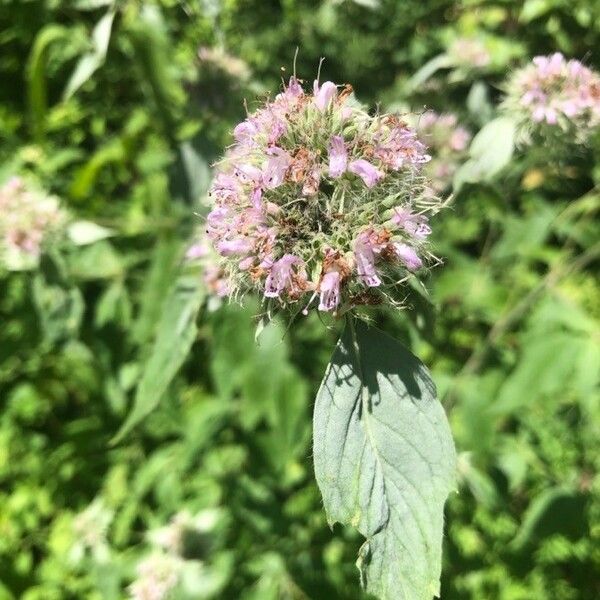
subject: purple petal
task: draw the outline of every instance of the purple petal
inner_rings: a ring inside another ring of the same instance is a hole
[[[340,274],[336,271],[331,271],[323,276],[322,280],[319,287],[320,295],[320,300],[318,308],[321,311],[332,311],[339,305],[340,297],[339,289],[340,281]]]
[[[241,239],[229,240],[224,240],[217,243],[217,249],[222,256],[243,255],[251,251],[254,245],[252,240],[247,238],[239,238]]]
[[[346,149],[343,137],[341,136],[332,136],[329,147],[329,176],[333,178],[339,177],[346,171],[348,162]]]
[[[393,245],[396,254],[400,260],[409,270],[414,271],[420,269],[424,264],[413,248],[406,244],[397,242]]]
[[[374,165],[363,159],[359,159],[351,162],[348,166],[348,171],[349,171],[361,177],[367,187],[371,188],[378,183],[378,181],[384,177],[384,173],[376,168]]]
[[[318,109],[323,113],[328,107],[337,94],[337,87],[333,82],[327,81],[321,87],[316,79],[313,86],[314,92],[314,102]]]

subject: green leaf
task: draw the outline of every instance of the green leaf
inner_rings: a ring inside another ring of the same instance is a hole
[[[75,245],[82,246],[92,244],[100,240],[105,239],[114,235],[114,231],[110,229],[101,226],[91,221],[80,220],[72,223],[68,226],[67,233],[70,239]]]
[[[26,71],[28,100],[32,131],[37,141],[41,141],[44,137],[47,108],[47,92],[45,74],[48,49],[54,43],[67,37],[69,33],[67,29],[59,25],[51,24],[44,27],[37,35],[28,58]]]
[[[203,297],[202,288],[198,277],[182,277],[177,282],[165,304],[151,353],[144,366],[140,382],[137,388],[133,408],[127,419],[113,440],[116,444],[136,425],[155,409],[186,358],[196,337],[197,330],[196,319]]]
[[[423,84],[436,73],[440,69],[448,68],[452,66],[452,59],[446,54],[440,54],[431,59],[422,67],[415,74],[410,80],[408,85],[410,91],[413,91]]]
[[[456,456],[448,423],[442,407],[436,398],[435,386],[423,364],[399,343],[383,333],[359,323],[355,332],[351,322],[339,341],[317,396],[314,414],[314,458],[316,478],[322,494],[329,524],[339,522],[355,526],[366,539],[359,552],[358,564],[363,585],[367,591],[384,600],[428,600],[439,594],[444,503],[454,485]]]
[[[465,183],[472,182],[487,181],[491,179],[509,164],[514,151],[516,128],[515,124],[509,117],[499,117],[487,123],[474,137],[469,150],[470,158],[457,172],[454,179],[454,187],[457,192]]]
[[[524,549],[527,545],[556,534],[560,534],[573,539],[577,539],[586,535],[585,508],[585,498],[574,490],[566,486],[557,486],[545,490],[533,499],[524,514],[523,522],[516,536],[510,544],[511,549],[518,552]]]
[[[89,79],[98,68],[104,64],[109,43],[115,14],[113,10],[109,10],[100,20],[95,27],[92,34],[93,49],[82,56],[70,78],[65,89],[64,98],[68,99]]]

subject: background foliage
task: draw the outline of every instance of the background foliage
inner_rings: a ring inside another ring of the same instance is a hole
[[[289,71],[298,45],[297,73],[311,80],[323,55],[322,78],[352,82],[361,101],[456,112],[474,132],[492,117],[505,74],[532,55],[559,50],[599,68],[600,5],[586,0],[471,1],[419,0],[6,0],[0,1],[0,177],[22,174],[61,198],[72,214],[109,228],[112,236],[83,245],[53,248],[36,271],[0,275],[0,599],[123,598],[140,559],[151,549],[146,532],[166,524],[177,511],[218,511],[210,529],[185,551],[190,568],[180,598],[356,598],[360,596],[354,558],[361,541],[351,530],[328,529],[313,474],[310,451],[312,401],[337,335],[313,317],[288,329],[275,325],[254,344],[254,307],[215,306],[205,295],[199,273],[181,260],[197,225],[212,162],[229,139],[229,129],[244,113],[243,103],[278,87],[283,66]],[[460,454],[460,486],[447,505],[443,598],[591,600],[600,596],[600,494],[599,465],[600,290],[597,278],[600,145],[596,139],[590,147],[549,160],[546,150],[516,151],[509,165],[500,171],[493,146],[482,175],[462,185],[446,214],[437,219],[434,242],[446,265],[431,272],[429,302],[414,294],[411,312],[377,315],[380,325],[407,343],[431,369],[449,416]],[[481,39],[493,58],[486,68],[443,67],[415,87],[413,75],[462,37]],[[101,508],[86,530],[100,529],[96,543],[85,544],[76,517],[90,505]],[[115,440],[135,401],[141,422]]]

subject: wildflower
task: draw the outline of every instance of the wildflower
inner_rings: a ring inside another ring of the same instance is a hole
[[[348,162],[347,153],[345,146],[343,137],[338,135],[331,137],[329,148],[329,176],[333,178],[338,178],[346,171]]]
[[[107,533],[114,516],[113,511],[107,508],[102,499],[96,499],[87,507],[81,512],[74,517],[72,526],[75,542],[69,551],[69,557],[74,563],[78,563],[85,555],[89,551],[94,558],[99,561],[107,560],[110,552],[107,537]]]
[[[282,292],[287,289],[291,296],[299,292],[306,284],[306,277],[302,269],[304,262],[296,256],[290,254],[286,254],[272,265],[268,276],[265,283],[265,297],[279,297]],[[301,270],[299,273],[295,272],[294,267]]]
[[[0,188],[0,263],[10,270],[17,270],[33,268],[37,265],[45,243],[51,235],[57,232],[66,221],[66,215],[61,209],[56,198],[32,187],[19,177],[13,177]]]
[[[354,247],[354,251],[357,267],[357,273],[362,282],[369,287],[376,287],[381,284],[381,280],[378,276],[375,269],[375,248],[370,242],[368,234],[364,233],[359,236]]]
[[[485,45],[482,41],[475,38],[456,38],[448,48],[448,54],[457,66],[469,69],[481,69],[486,67],[491,61],[491,56]]]
[[[328,108],[335,97],[337,93],[337,88],[335,84],[329,81],[325,82],[321,87],[316,79],[313,86],[314,92],[314,102],[318,109],[323,112]]]
[[[339,305],[340,299],[340,287],[341,277],[339,271],[331,271],[324,275],[319,285],[320,299],[318,307],[320,311],[332,311]]]
[[[515,72],[510,78],[506,85],[507,94],[502,106],[503,111],[516,119],[519,128],[525,140],[531,140],[531,133],[547,137],[555,133],[571,133],[577,143],[584,142],[595,128],[600,125],[600,75],[576,60],[567,60],[560,52],[549,56],[536,56],[529,64]]]
[[[362,179],[367,187],[370,188],[377,184],[379,180],[384,177],[384,173],[367,161],[363,159],[359,159],[351,162],[348,166],[348,171],[357,175]]]
[[[374,304],[377,296],[389,300],[392,288],[409,273],[424,265],[419,256],[431,231],[427,217],[438,209],[438,201],[427,194],[427,182],[421,169],[431,160],[424,145],[406,122],[393,115],[371,116],[350,100],[351,86],[340,88],[331,82],[314,83],[312,93],[305,92],[295,76],[283,90],[234,129],[234,142],[220,164],[209,194],[213,204],[206,220],[206,234],[220,258],[213,273],[220,278],[221,288],[232,295],[254,290],[272,305],[290,307],[301,300],[306,312],[317,297],[320,311],[332,312],[364,302]],[[453,141],[458,147],[466,142],[458,137]],[[414,257],[405,250],[398,243],[412,249]]]
[[[426,216],[417,214],[403,208],[397,208],[391,222],[402,228],[416,239],[424,239],[430,235],[431,229],[428,224],[428,219]]]
[[[393,245],[393,249],[398,257],[406,266],[410,271],[415,271],[423,267],[423,262],[412,247],[404,243],[395,242]]]
[[[458,116],[452,113],[440,113],[430,110],[415,119],[415,125],[419,134],[428,145],[432,158],[424,169],[431,182],[432,194],[439,194],[445,191],[451,183],[453,177],[459,166],[466,158],[467,151],[472,135],[470,131],[458,123]]]
[[[173,589],[178,585],[180,579],[183,562],[177,557],[163,553],[155,553],[142,560],[138,565],[136,570],[137,576],[135,580],[128,588],[131,600],[165,600]]]

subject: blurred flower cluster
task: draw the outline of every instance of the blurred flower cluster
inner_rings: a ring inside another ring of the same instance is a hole
[[[208,509],[194,515],[187,511],[183,511],[174,515],[169,524],[148,533],[148,539],[153,548],[151,553],[141,560],[138,564],[136,570],[137,577],[129,587],[130,598],[134,600],[162,600],[169,597],[170,593],[181,584],[187,573],[194,572],[197,580],[198,570],[203,568],[202,562],[188,556],[190,549],[194,548],[199,538],[214,531],[221,517],[220,511]]]
[[[435,194],[443,193],[451,184],[453,175],[465,158],[472,135],[470,131],[458,123],[458,117],[452,113],[446,113],[440,114],[433,111],[427,111],[414,122],[420,136],[427,145],[432,156],[431,161],[426,165],[425,172],[430,179],[432,190]]]
[[[461,37],[456,39],[448,46],[447,53],[454,65],[467,69],[482,69],[488,66],[491,61],[491,55],[483,42],[476,38],[471,38]]]
[[[549,56],[537,56],[529,64],[515,72],[510,78],[507,84],[507,95],[503,104],[503,109],[515,118],[521,131],[527,134],[538,134],[545,137],[555,132],[567,132],[573,135],[576,142],[586,141],[593,129],[600,125],[600,76],[577,60],[567,60],[560,52]]]
[[[97,562],[104,562],[108,559],[110,552],[107,540],[107,533],[114,516],[113,511],[107,507],[102,499],[96,499],[85,509],[74,517],[72,528],[75,542],[71,548],[69,555],[70,560],[74,563],[78,563],[83,559],[88,551]]]
[[[201,265],[203,281],[208,292],[211,297],[220,299],[228,296],[230,291],[228,279],[225,274],[223,269],[219,263],[219,258],[206,236],[201,234],[198,239],[187,250],[185,256],[186,260],[197,262]]]
[[[34,187],[18,177],[12,177],[0,189],[0,265],[9,270],[20,270],[34,268],[38,263],[45,242],[51,235],[59,230],[66,222],[66,215],[60,207],[58,199]]]
[[[314,302],[320,311],[345,311],[359,304],[402,303],[395,295],[410,273],[419,270],[429,256],[426,241],[429,234],[428,215],[437,211],[441,203],[426,193],[428,186],[421,167],[430,160],[425,147],[408,124],[393,114],[370,116],[354,99],[349,85],[339,88],[333,82],[314,83],[312,93],[306,93],[295,76],[283,90],[234,129],[235,142],[221,162],[210,192],[213,205],[207,219],[207,234],[221,258],[219,272],[227,276],[222,288],[234,296],[253,290],[283,307],[299,302],[305,315]]]

